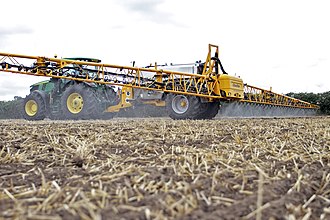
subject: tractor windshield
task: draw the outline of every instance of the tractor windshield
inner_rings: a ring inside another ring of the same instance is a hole
[[[69,65],[68,66],[66,69],[66,74],[71,76],[85,78],[88,76],[88,78],[93,79],[97,78],[98,74],[98,67],[94,66],[77,64],[74,63]],[[73,60],[87,62],[100,63],[101,61],[102,60],[91,58],[82,58],[78,57],[80,58],[66,58],[64,59]]]

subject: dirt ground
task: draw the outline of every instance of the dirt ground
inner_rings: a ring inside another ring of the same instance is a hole
[[[220,119],[203,121],[178,121],[162,118],[138,119],[115,119],[107,121],[50,121],[32,122],[21,120],[0,120],[0,218],[7,219],[290,219],[330,219],[330,116],[309,118]]]

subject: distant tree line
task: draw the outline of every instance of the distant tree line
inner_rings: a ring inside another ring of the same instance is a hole
[[[0,119],[17,119],[22,118],[22,104],[23,100],[21,97],[17,97],[15,96],[14,100],[8,101],[0,101]]]
[[[320,113],[330,115],[330,91],[322,93],[294,93],[292,92],[285,95],[295,98],[312,103],[312,104],[316,104],[320,106]]]

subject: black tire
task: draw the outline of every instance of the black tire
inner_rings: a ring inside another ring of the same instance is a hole
[[[75,84],[69,86],[63,93],[61,100],[61,111],[64,119],[75,120],[80,120],[92,119],[96,118],[101,114],[100,110],[99,103],[92,89],[83,84]]]
[[[30,94],[24,99],[22,112],[23,114],[23,118],[27,120],[42,120],[46,117],[47,113],[47,109],[45,101],[42,96],[42,95],[36,92],[33,92]]]
[[[115,117],[118,114],[115,112],[105,112],[106,109],[110,106],[119,104],[120,100],[118,95],[113,88],[105,85],[100,85],[98,86],[103,86],[99,89],[94,91],[95,92],[95,96],[98,97],[98,100],[101,100],[102,104],[100,106],[100,114],[94,119],[109,120]]]
[[[191,119],[195,120],[197,119],[201,119],[201,113],[205,110],[205,106],[201,101],[199,97],[193,96],[189,96],[173,94],[168,94],[166,97],[166,109],[168,114],[170,118],[177,120],[182,119]]]
[[[220,108],[220,103],[218,102],[210,102],[208,103],[204,103],[204,108],[205,110],[201,113],[199,117],[201,118],[199,119],[212,119],[217,115]]]

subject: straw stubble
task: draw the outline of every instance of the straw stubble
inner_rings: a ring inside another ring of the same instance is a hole
[[[302,219],[329,218],[330,196],[330,117],[311,118],[257,119],[224,119],[204,121],[177,121],[165,119],[116,119],[109,121],[52,121],[30,122],[19,120],[1,121],[0,134],[0,217],[8,218],[53,219],[124,219],[235,219],[239,218],[252,219],[269,219],[273,218]]]

